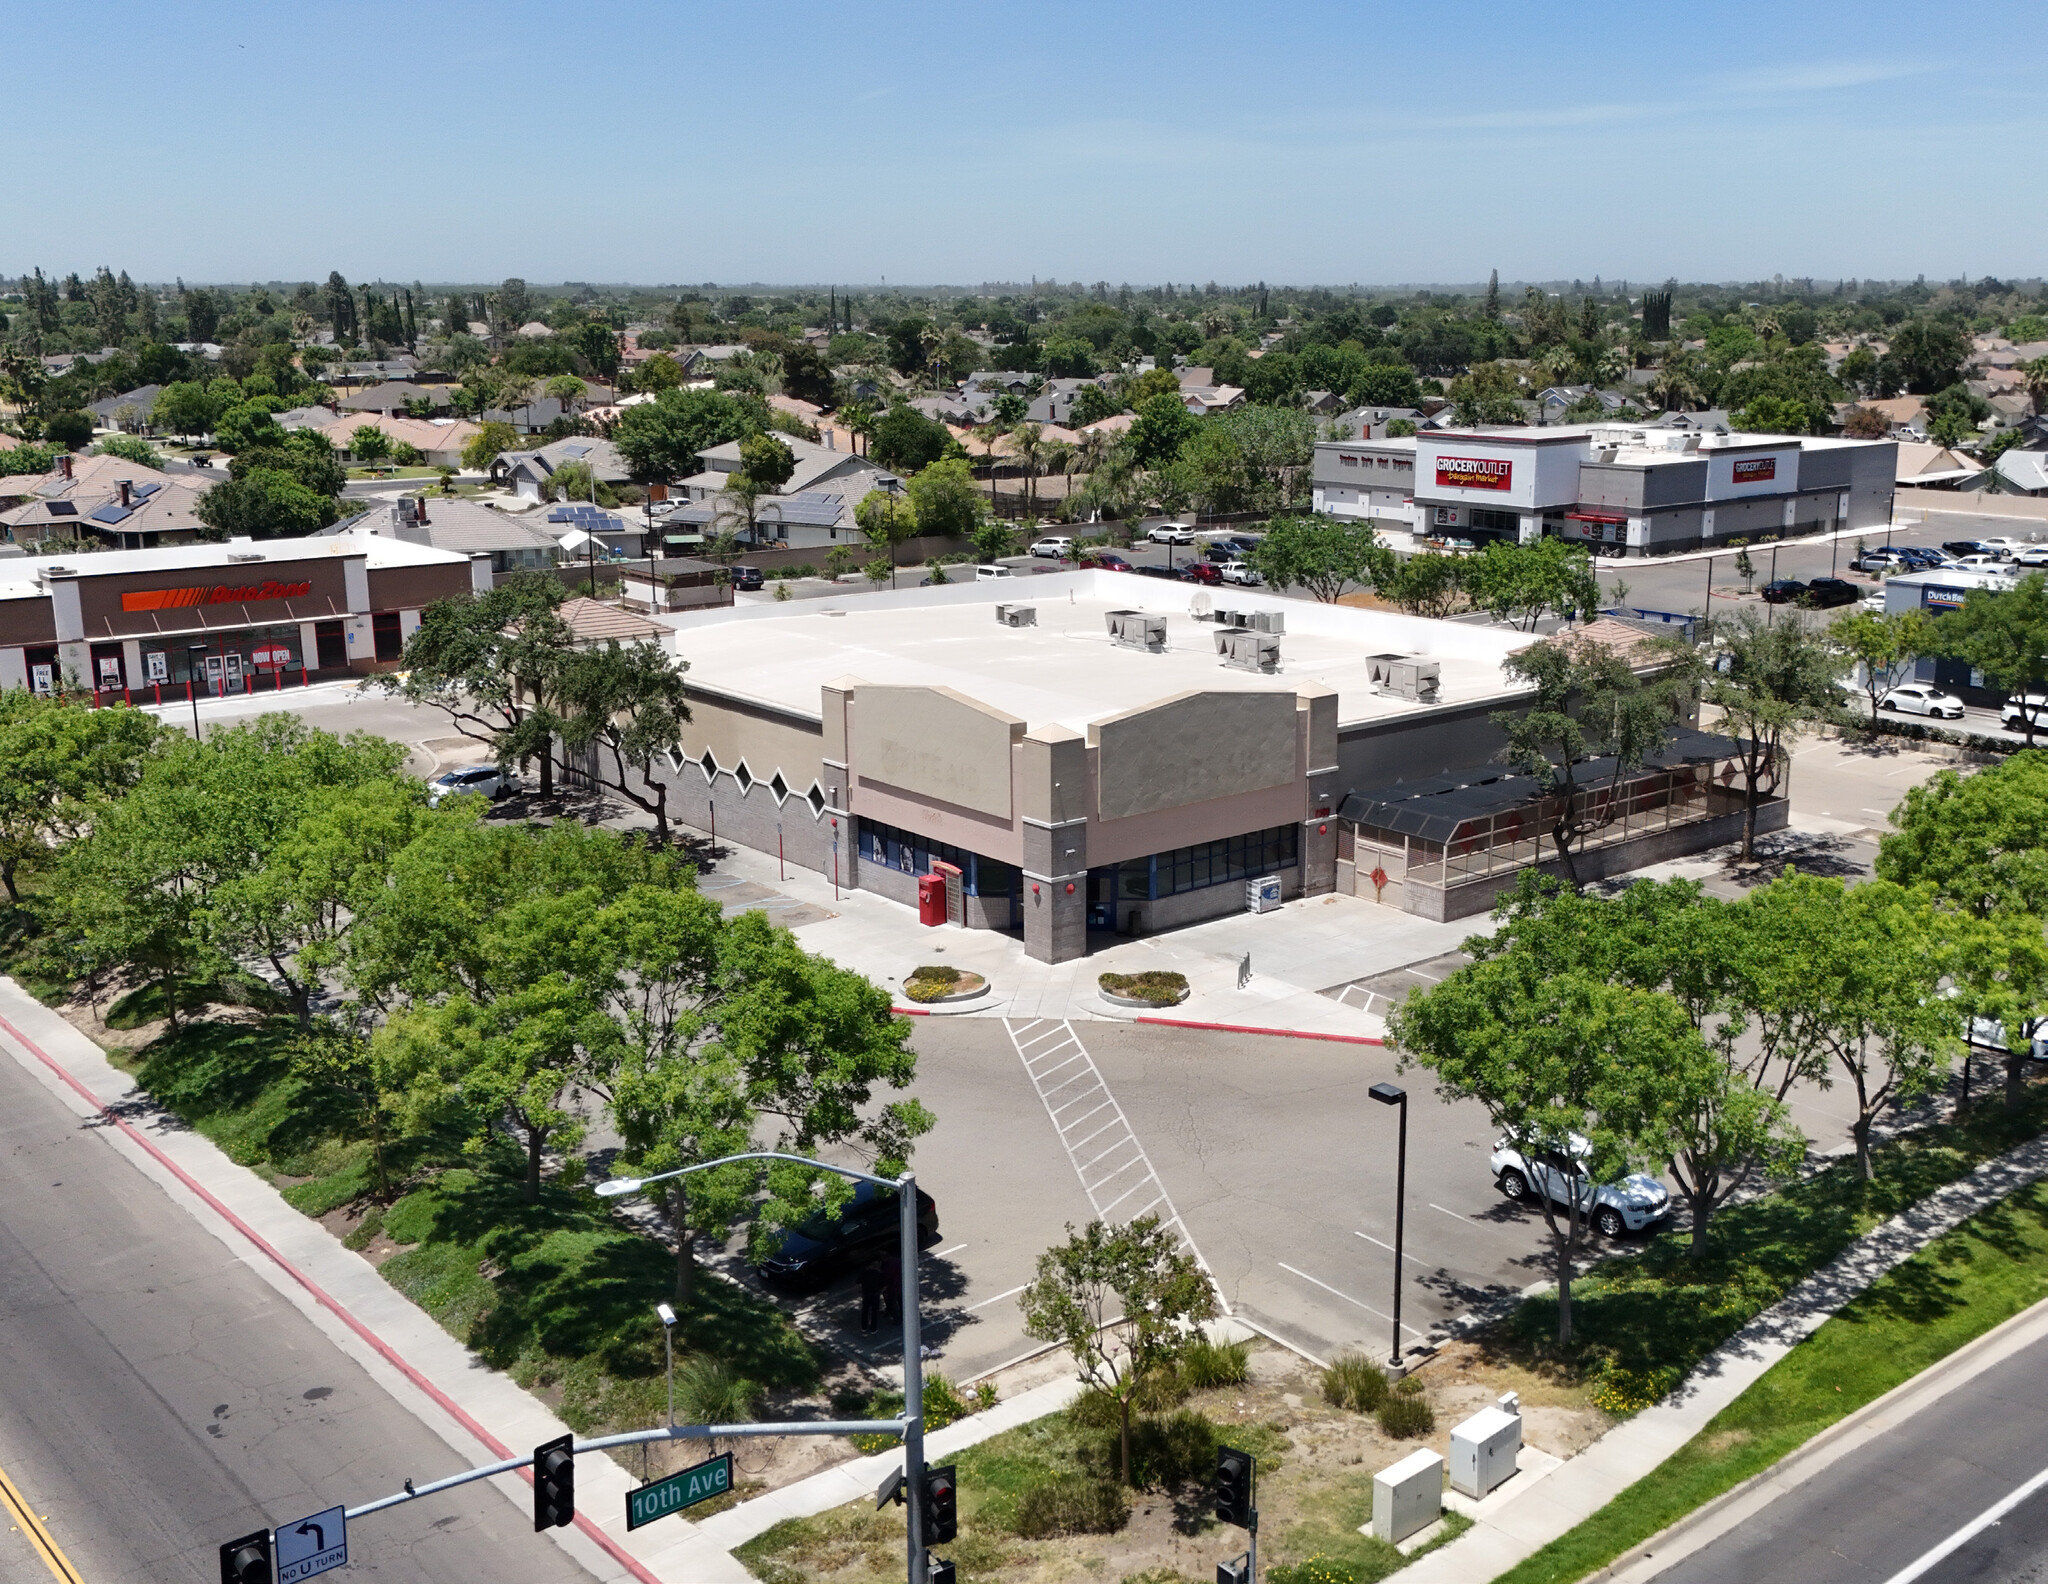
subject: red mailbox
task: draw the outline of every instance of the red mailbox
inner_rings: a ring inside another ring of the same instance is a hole
[[[936,873],[918,877],[918,900],[920,923],[930,926],[945,925],[948,917],[947,891],[945,877]]]

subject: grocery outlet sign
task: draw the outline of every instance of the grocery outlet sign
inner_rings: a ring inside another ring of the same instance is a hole
[[[312,586],[310,581],[285,582],[267,580],[258,584],[129,591],[121,594],[121,608],[125,613],[187,608],[226,603],[250,603],[310,596]]]
[[[1441,456],[1436,461],[1436,482],[1438,487],[1505,491],[1511,489],[1512,461],[1504,460]]]

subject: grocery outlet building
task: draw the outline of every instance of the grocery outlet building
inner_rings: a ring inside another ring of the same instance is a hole
[[[424,607],[448,595],[491,587],[490,558],[440,550],[382,535],[346,533],[311,538],[186,544],[167,548],[0,558],[0,685],[48,691],[66,684],[137,702],[184,696],[188,682],[214,695],[275,689],[387,667],[396,662]]]
[[[1607,553],[1638,556],[1841,529],[1882,529],[1891,519],[1896,465],[1895,443],[1808,436],[1780,436],[1596,423],[1520,429],[1429,432],[1406,438],[1317,443],[1312,478],[1315,509],[1335,516],[1373,519],[1471,539],[1532,540],[1547,534],[1601,546]]]
[[[1527,697],[1501,667],[1528,634],[1308,602],[1215,598],[1122,573],[1083,571],[824,601],[750,605],[671,617],[689,672],[692,715],[670,783],[678,816],[696,827],[926,911],[928,921],[1021,932],[1029,956],[1057,962],[1086,954],[1090,932],[1150,933],[1244,909],[1247,881],[1277,876],[1283,897],[1343,892],[1440,918],[1482,911],[1538,852],[1504,840],[1514,797],[1490,715]],[[1496,786],[1485,834],[1490,866],[1430,865],[1421,840],[1391,846],[1415,857],[1414,876],[1388,874],[1384,804],[1407,795],[1390,789],[1425,782],[1432,795],[1473,782]],[[1718,773],[1722,740],[1687,740],[1656,768],[1667,796],[1631,789],[1640,816],[1608,872],[1726,839],[1726,809],[1669,797],[1670,785]],[[1372,855],[1361,870],[1346,797],[1363,792],[1352,812],[1375,815]]]

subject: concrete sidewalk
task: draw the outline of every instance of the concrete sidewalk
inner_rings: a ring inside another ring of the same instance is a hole
[[[1518,1491],[1519,1476],[1489,1499],[1470,1531],[1402,1572],[1403,1584],[1478,1584],[1495,1578],[1588,1518],[1679,1450],[1788,1352],[1869,1285],[1930,1242],[1970,1217],[2048,1175],[2048,1138],[2038,1138],[1994,1159],[1868,1234],[1827,1267],[1815,1273],[1701,1363],[1671,1398],[1623,1423],[1579,1455],[1535,1477]]]
[[[1020,937],[1004,932],[919,924],[913,910],[869,892],[840,889],[835,897],[831,878],[790,864],[779,871],[775,856],[721,842],[715,870],[790,900],[772,904],[800,916],[796,903],[831,916],[793,926],[805,946],[899,994],[900,981],[921,963],[943,963],[983,974],[992,985],[988,997],[965,1005],[959,1015],[1087,1020],[1129,1019],[1140,1014],[1113,1007],[1097,992],[1100,973],[1166,969],[1184,972],[1191,984],[1190,999],[1161,1016],[1275,1032],[1379,1038],[1385,1020],[1318,993],[1327,988],[1449,951],[1490,922],[1484,917],[1440,925],[1359,898],[1334,895],[1297,899],[1266,915],[1236,912],[1208,922],[1133,940],[1098,935],[1098,948],[1086,958],[1050,965],[1026,957]],[[1248,954],[1252,975],[1240,986],[1238,973]]]

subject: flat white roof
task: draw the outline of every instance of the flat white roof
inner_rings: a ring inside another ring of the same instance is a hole
[[[363,556],[369,569],[469,562],[469,556],[370,533],[341,533],[294,539],[234,540],[128,550],[0,558],[0,598],[34,597],[47,592],[43,577],[54,568],[88,577],[140,572],[174,573],[215,568],[254,573],[266,563],[281,563],[331,557]]]
[[[848,674],[874,684],[947,686],[1036,726],[1056,723],[1084,733],[1088,723],[1194,689],[1294,692],[1302,683],[1319,683],[1338,692],[1340,724],[1389,719],[1522,694],[1501,671],[1505,656],[1536,641],[1528,634],[1223,588],[1210,590],[1119,573],[1086,571],[795,603],[745,606],[672,616],[691,686],[816,719],[823,684]],[[1227,667],[1213,646],[1217,624],[1190,616],[1190,602],[1199,592],[1217,609],[1283,611],[1280,670],[1270,676]],[[1369,681],[1370,661],[1388,655],[1435,660],[1441,665],[1439,699],[1429,705],[1374,693]],[[1116,609],[1167,617],[1167,651],[1155,654],[1118,646],[1110,638],[1104,617]],[[1010,629],[994,619],[997,603],[1036,607],[1037,625]]]

